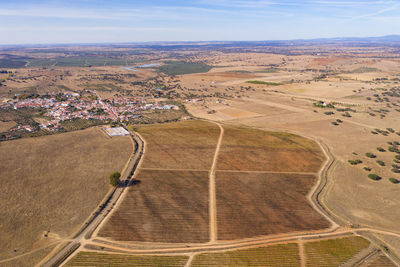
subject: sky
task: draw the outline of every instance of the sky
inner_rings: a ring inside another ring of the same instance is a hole
[[[134,0],[130,1],[114,0],[0,0],[0,44],[38,44],[61,43],[109,43],[167,41],[233,41],[256,40],[283,40],[340,37],[367,37],[400,34],[400,0],[393,1],[389,0],[374,1],[360,0],[306,0],[302,1],[292,0],[176,0]]]

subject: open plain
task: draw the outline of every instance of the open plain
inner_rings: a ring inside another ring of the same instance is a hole
[[[174,266],[339,266],[400,266],[399,190],[400,176],[400,61],[396,43],[332,40],[328,42],[236,43],[214,43],[171,44],[146,48],[134,45],[123,47],[98,46],[58,48],[49,52],[36,48],[9,50],[0,55],[0,129],[1,177],[3,181],[2,208],[0,264],[36,263],[50,251],[43,264],[54,255],[55,246],[75,239],[71,236],[97,209],[109,190],[108,177],[111,172],[123,170],[133,153],[130,137],[109,137],[94,125],[103,124],[124,127],[144,142],[143,150],[135,148],[136,160],[115,203],[111,203],[91,231],[80,238],[77,245],[61,261],[73,266],[98,265],[103,261],[118,265],[170,264]],[[53,98],[55,103],[62,103],[67,95],[75,95],[74,99],[62,106],[67,116],[69,112],[84,113],[76,103],[80,101],[98,106],[84,111],[97,116],[104,116],[102,107],[110,105],[110,113],[126,103],[132,107],[117,120],[66,120],[57,128],[40,128],[50,120],[45,105],[19,108],[18,104],[24,101],[48,101]]]

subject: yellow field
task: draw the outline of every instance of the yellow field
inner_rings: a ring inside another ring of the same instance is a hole
[[[333,266],[338,266],[345,262],[357,253],[363,249],[369,247],[369,242],[361,237],[345,237],[347,238],[342,238],[326,240],[323,241],[309,242],[305,244],[305,249],[307,261],[307,266]]]
[[[110,266],[117,267],[136,266],[140,267],[145,266],[156,266],[171,267],[184,266],[188,258],[187,256],[137,256],[121,254],[110,254],[90,252],[79,252],[73,259],[66,264],[66,266]]]
[[[192,267],[203,266],[274,266],[287,267],[299,266],[299,261],[298,248],[297,244],[287,244],[283,245],[279,245],[264,247],[232,251],[220,253],[207,253],[196,255],[191,265]]]

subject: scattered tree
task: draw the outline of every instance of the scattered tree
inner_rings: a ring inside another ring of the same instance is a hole
[[[381,180],[381,177],[375,174],[369,174],[368,177],[369,178],[376,181]]]
[[[115,172],[111,174],[109,178],[110,180],[110,184],[113,186],[115,186],[119,185],[120,181],[120,178],[121,174],[119,172]]]
[[[369,152],[365,154],[367,157],[372,158],[376,158],[376,155],[372,153]]]

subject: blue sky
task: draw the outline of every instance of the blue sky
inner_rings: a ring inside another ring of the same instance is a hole
[[[35,0],[0,0],[0,44],[72,43],[120,42],[236,40],[274,40],[308,38],[380,36],[392,34],[400,34],[400,1],[332,0],[306,0],[302,1],[290,0],[204,0],[185,1],[181,0],[170,1],[150,0],[125,1],[121,0]]]

